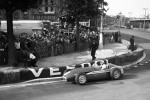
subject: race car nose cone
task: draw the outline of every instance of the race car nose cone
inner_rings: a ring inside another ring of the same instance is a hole
[[[67,81],[67,78],[63,76],[63,80],[66,81]]]

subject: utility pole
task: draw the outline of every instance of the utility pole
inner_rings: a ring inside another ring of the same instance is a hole
[[[90,26],[91,20],[89,18],[89,21],[88,28],[89,26],[88,30],[88,34],[90,34]]]
[[[122,13],[120,12],[117,16],[117,18],[119,22],[119,30],[118,30],[120,34],[121,22],[122,18],[120,17],[122,17]]]
[[[144,19],[143,30],[145,29],[145,25],[146,17],[146,10],[147,12],[148,8],[143,8],[145,12]]]
[[[120,11],[119,16],[120,16],[119,19],[119,32],[120,34],[121,22],[122,18],[121,17],[122,13]]]
[[[0,32],[1,30],[1,10],[0,12]]]

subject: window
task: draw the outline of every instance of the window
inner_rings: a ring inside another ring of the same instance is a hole
[[[51,7],[51,11],[52,13],[54,9],[52,8],[54,7]]]
[[[45,12],[48,12],[48,7],[45,7]]]
[[[26,12],[23,13],[23,18],[26,19],[28,19],[28,13]]]
[[[45,12],[45,7],[42,7],[42,8],[41,12]]]
[[[48,0],[45,0],[45,4],[48,5]]]
[[[40,16],[38,14],[37,19],[40,19]]]
[[[54,0],[52,0],[50,1],[51,5],[54,5]]]
[[[14,12],[14,17],[17,18],[19,17],[19,11],[15,11],[17,12]]]

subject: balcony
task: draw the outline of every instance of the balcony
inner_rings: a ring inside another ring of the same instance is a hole
[[[55,14],[49,14],[51,13],[47,14],[42,13],[38,14],[34,14],[34,19],[37,20],[55,20],[56,19]]]
[[[44,12],[44,14],[55,14],[55,11],[50,12],[52,11],[47,11],[49,12]]]

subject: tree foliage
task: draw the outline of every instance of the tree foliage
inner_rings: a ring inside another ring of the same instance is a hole
[[[59,7],[60,7],[60,12],[62,12],[66,14],[67,15],[77,17],[75,18],[80,18],[81,20],[81,18],[85,19],[86,18],[90,18],[98,14],[97,4],[98,3],[93,0],[62,0]]]
[[[25,11],[31,8],[36,8],[40,5],[38,4],[41,4],[42,0],[0,0],[0,9],[3,10],[9,10],[14,11],[18,10]]]
[[[61,0],[61,2],[59,2],[57,6],[59,7],[60,11],[61,14],[69,16],[73,16],[75,18],[76,26],[76,37],[77,43],[76,42],[77,49],[79,49],[78,45],[79,47],[79,21],[84,20],[82,19],[87,19],[85,20],[96,17],[104,12],[105,9],[99,9],[99,8],[101,5],[106,6],[107,4],[108,3],[103,0]]]

